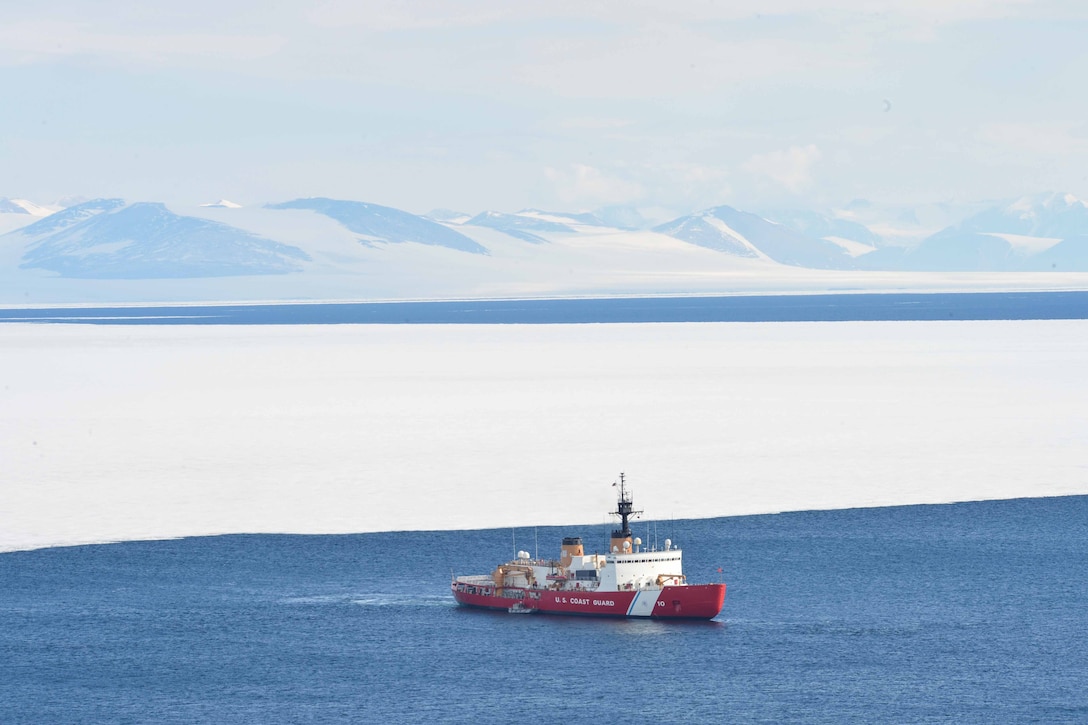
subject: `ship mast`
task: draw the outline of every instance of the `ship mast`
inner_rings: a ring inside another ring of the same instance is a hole
[[[610,513],[621,517],[621,528],[612,530],[610,549],[622,553],[631,550],[633,534],[629,525],[629,517],[641,515],[643,511],[634,511],[631,495],[626,491],[625,482],[625,475],[621,472],[618,484],[620,488],[617,510]]]

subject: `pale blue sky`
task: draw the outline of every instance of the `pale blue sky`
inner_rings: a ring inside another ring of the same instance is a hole
[[[438,206],[461,210],[541,208],[585,209],[607,204],[635,204],[657,217],[723,203],[746,207],[842,204],[855,197],[910,202],[999,198],[1052,190],[1088,196],[1088,4],[1077,2],[942,0],[813,3],[790,0],[742,3],[547,2],[187,2],[183,9],[142,2],[4,4],[0,43],[0,194],[45,202],[69,194],[197,203],[226,197],[246,204],[317,195],[364,200],[422,212]]]

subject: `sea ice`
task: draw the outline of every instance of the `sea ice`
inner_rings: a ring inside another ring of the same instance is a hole
[[[614,502],[610,484],[623,469],[648,520],[778,511],[1088,493],[1088,411],[1084,370],[1088,369],[1088,321],[617,324],[561,325],[121,326],[0,324],[0,550],[118,540],[242,532],[334,533],[385,530],[600,523]]]

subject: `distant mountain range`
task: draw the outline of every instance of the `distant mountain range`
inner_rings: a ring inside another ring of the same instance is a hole
[[[346,201],[323,198],[308,198],[267,205],[268,209],[301,209],[313,211],[333,219],[351,231],[356,233],[360,242],[366,244],[415,242],[420,244],[440,246],[477,254],[488,254],[487,249],[468,237],[446,226],[423,217],[389,207],[355,201]]]
[[[574,233],[574,229],[570,225],[544,218],[540,214],[522,212],[514,214],[507,214],[498,212],[488,211],[480,214],[464,222],[464,225],[490,228],[495,229],[515,238],[532,243],[547,243],[547,239],[535,232],[547,232],[563,234]],[[601,226],[600,222],[594,219],[593,225]]]
[[[217,277],[341,273],[347,275],[410,274],[413,264],[430,265],[433,273],[492,280],[538,271],[535,284],[546,289],[545,277],[576,269],[587,279],[603,280],[610,274],[647,276],[663,264],[673,276],[744,268],[746,275],[784,267],[831,271],[1088,271],[1088,205],[1067,194],[1046,194],[976,208],[944,228],[925,234],[919,218],[948,218],[949,208],[900,209],[889,222],[871,222],[877,212],[867,202],[855,202],[839,211],[773,210],[755,213],[720,205],[648,228],[636,211],[613,207],[592,212],[489,211],[473,215],[440,209],[425,216],[362,201],[310,197],[248,208],[223,199],[182,211],[170,204],[95,198],[63,208],[16,199],[0,199],[0,248],[0,278],[18,268],[70,279],[184,279]],[[418,250],[390,257],[393,249]]]
[[[22,199],[18,199],[0,198],[0,214],[23,214],[38,217],[47,216],[64,207],[54,206],[47,206],[41,205]]]
[[[842,246],[814,234],[805,234],[786,225],[774,222],[752,213],[740,211],[728,206],[720,206],[692,215],[685,216],[654,228],[656,232],[728,254],[772,260],[781,264],[821,269],[848,269],[853,266],[851,257]]]
[[[25,249],[20,268],[49,270],[64,277],[110,279],[140,279],[183,278],[285,273],[300,270],[299,262],[310,258],[300,249],[252,234],[218,222],[175,214],[159,203],[138,203],[127,205],[120,199],[99,199],[72,206],[4,236],[22,239]]]
[[[916,246],[879,249],[858,259],[859,268],[922,271],[1088,271],[1088,205],[1070,195],[1044,194],[994,206],[971,216],[928,237]]]

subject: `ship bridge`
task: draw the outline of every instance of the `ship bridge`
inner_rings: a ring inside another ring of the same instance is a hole
[[[682,551],[666,540],[666,550],[641,551],[637,550],[627,553],[610,553],[605,558],[605,565],[600,572],[600,586],[602,590],[651,589],[684,584],[682,560]]]

